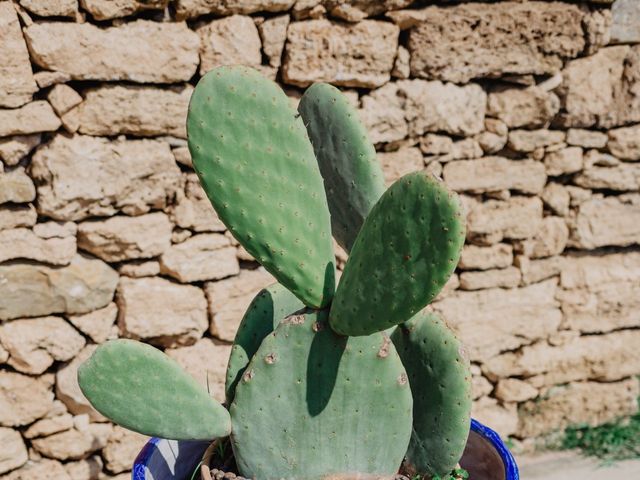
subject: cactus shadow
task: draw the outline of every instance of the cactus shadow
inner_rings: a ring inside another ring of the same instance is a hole
[[[332,396],[336,384],[338,371],[341,359],[346,347],[348,338],[337,335],[330,330],[328,323],[324,321],[324,328],[315,335],[310,348],[307,361],[306,398],[308,412],[312,417],[320,414],[327,406]]]

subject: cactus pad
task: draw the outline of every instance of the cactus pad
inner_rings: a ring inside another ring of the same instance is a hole
[[[308,132],[324,181],[331,218],[333,236],[346,251],[350,251],[357,234],[370,210],[385,190],[383,174],[376,157],[376,153],[365,128],[360,121],[356,109],[351,106],[344,95],[336,88],[328,84],[318,83],[308,88],[302,97],[298,108]]]
[[[273,275],[307,305],[316,308],[328,305],[334,293],[335,263],[331,238],[329,212],[320,172],[304,125],[287,97],[277,84],[251,68],[234,66],[213,69],[200,80],[191,98],[187,120],[188,142],[195,169],[204,188],[220,218],[239,242]]]
[[[231,352],[227,369],[225,390],[226,394],[227,404],[232,404],[236,386],[250,361],[265,337],[273,331],[282,319],[304,308],[304,304],[289,291],[280,284],[276,283],[260,291],[252,301],[244,315],[237,332]]]
[[[447,190],[443,183],[424,171],[405,175],[387,190],[373,208],[359,233],[344,270],[330,311],[330,324],[335,331],[344,335],[365,335],[384,330],[407,320],[433,300],[445,284],[457,265],[465,237],[465,227],[458,198],[455,194]]]
[[[119,425],[146,435],[177,440],[208,440],[229,435],[231,427],[230,417],[224,407],[211,398],[203,388],[174,361],[155,348],[136,341],[120,339],[107,342],[98,347],[93,354],[78,370],[78,382],[83,393],[98,411]]]
[[[237,386],[235,399],[230,409],[233,423],[232,445],[241,475],[265,480],[285,478],[289,479],[354,478],[358,475],[394,475],[402,462],[411,433],[412,399],[405,371],[390,338],[380,333],[366,337],[341,337],[332,332],[326,322],[326,311],[314,311],[287,317],[263,341]]]
[[[412,436],[405,463],[408,472],[413,474],[442,476],[450,472],[456,465],[463,453],[470,428],[471,392],[471,378],[469,362],[462,345],[445,323],[434,313],[421,312],[408,321],[398,326],[391,337],[407,370],[414,399],[414,411]]]

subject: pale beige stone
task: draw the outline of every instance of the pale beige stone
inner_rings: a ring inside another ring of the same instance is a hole
[[[56,460],[42,458],[35,452],[31,449],[30,454],[31,460],[26,463],[23,467],[8,474],[2,479],[11,480],[31,480],[35,478],[54,478],[57,480],[76,480],[69,477],[62,464]]]
[[[5,364],[9,357],[9,354],[0,343],[0,364]]]
[[[170,83],[189,80],[195,72],[198,64],[198,35],[191,31],[185,23],[165,23],[142,20],[136,20],[119,26],[102,28],[86,23],[51,22],[35,23],[23,31],[29,47],[32,61],[44,69],[64,71],[77,80],[125,80],[144,83]]]
[[[606,246],[627,246],[640,242],[640,196],[636,194],[630,194],[617,197],[595,198],[585,201],[580,205],[574,227],[572,231],[572,244],[580,248],[591,249]]]
[[[35,375],[43,374],[55,361],[67,361],[73,358],[85,345],[85,340],[74,328],[61,318],[57,317],[43,317],[32,319],[19,319],[0,325],[0,341],[10,356],[7,363],[20,372]]]
[[[62,238],[57,237],[47,238],[42,238],[31,230],[26,228],[15,228],[17,229],[4,230],[0,231],[0,263],[12,259],[29,259],[53,265],[68,265],[76,254],[76,241],[75,237],[69,236]]]
[[[141,339],[153,344],[162,346],[191,345],[199,339],[208,326],[206,309],[207,305],[203,291],[195,286],[177,284],[162,278],[141,278],[135,279],[122,277],[118,286],[117,301],[119,312],[118,324],[124,335],[132,338]]]
[[[64,84],[58,84],[53,87],[47,95],[48,100],[56,113],[60,116],[64,114],[82,102],[82,97],[72,88]]]
[[[139,136],[171,135],[186,139],[186,120],[188,105],[193,89],[190,85],[167,89],[145,86],[117,85],[107,85],[99,88],[89,90],[85,92],[85,99],[78,109],[78,113],[80,125],[79,129],[80,133],[92,135],[109,135],[127,134]]]
[[[511,160],[501,157],[485,157],[480,159],[456,161],[448,163],[444,166],[443,175],[445,183],[455,191],[470,191],[474,193],[480,193],[490,191],[513,190],[525,193],[541,193],[546,182],[545,168],[541,163],[531,160]]]
[[[463,83],[477,77],[495,77],[507,74],[554,74],[560,70],[564,59],[575,57],[586,47],[582,23],[585,14],[575,5],[534,1],[521,3],[508,1],[497,3],[488,9],[481,3],[469,3],[448,7],[428,7],[421,11],[420,23],[409,32],[409,48],[412,54],[411,71],[414,76]]]
[[[574,178],[574,182],[581,187],[593,189],[603,189],[621,191],[638,191],[640,188],[640,164],[636,163],[620,163],[616,166],[612,167],[593,167],[587,168]]]
[[[322,81],[344,86],[373,88],[381,86],[390,80],[390,73],[393,67],[398,44],[399,29],[395,25],[385,22],[373,20],[367,20],[354,24],[333,23],[326,20],[311,20],[293,23],[288,27],[286,49],[282,72],[285,83],[304,87],[314,82]]]
[[[214,20],[198,29],[198,33],[200,37],[200,74],[202,75],[216,67],[226,65],[237,65],[256,66],[261,64],[262,57],[261,52],[261,42],[257,27],[251,17],[239,15],[234,15],[217,20]]]
[[[640,392],[639,382],[637,378],[632,378],[621,382],[613,383],[582,382],[552,389],[541,401],[530,401],[520,407],[519,416],[518,434],[524,437],[534,437],[560,430],[570,425],[585,425],[596,426],[613,420],[620,417],[634,414],[637,410],[637,398]]]
[[[570,207],[577,207],[589,200],[593,198],[593,191],[572,185],[565,185],[565,188],[568,193],[570,197]]]
[[[210,282],[205,285],[205,290],[209,306],[209,312],[211,320],[210,330],[212,335],[223,341],[233,341],[241,319],[254,296],[263,288],[275,282],[273,277],[263,269],[253,270],[242,270],[238,276],[216,282]]]
[[[566,246],[569,236],[569,229],[566,223],[562,218],[553,216],[546,216],[543,220],[535,237],[532,239],[531,258],[542,258],[561,254]]]
[[[74,423],[72,415],[67,413],[53,417],[41,419],[33,424],[23,433],[24,437],[29,439],[46,436],[73,428]]]
[[[585,32],[587,46],[584,53],[591,55],[595,53],[601,48],[609,44],[611,39],[612,14],[610,10],[602,9],[597,10],[595,9],[588,12],[583,19],[583,25]]]
[[[76,328],[89,337],[96,343],[102,343],[111,337],[112,333],[112,328],[114,325],[117,317],[118,311],[117,307],[115,303],[109,303],[106,307],[81,315],[67,315],[67,318]]]
[[[476,270],[503,269],[512,265],[513,261],[513,249],[511,245],[499,243],[488,247],[484,247],[472,245],[464,245],[458,266],[458,268],[465,270]]]
[[[32,13],[42,17],[51,16],[58,16],[74,18],[78,12],[78,0],[20,0],[20,5]]]
[[[419,148],[411,147],[405,147],[393,152],[379,153],[377,157],[382,167],[386,185],[390,185],[403,176],[409,173],[425,169],[422,154]]]
[[[42,89],[57,84],[69,82],[71,80],[71,76],[64,72],[43,70],[38,72],[34,73],[34,78],[38,86]]]
[[[205,193],[195,173],[187,173],[184,177],[184,189],[179,190],[176,195],[176,200],[170,211],[170,218],[179,227],[192,230],[196,232],[223,232],[226,228],[217,215]]]
[[[543,190],[541,197],[547,207],[551,209],[555,214],[562,216],[566,216],[569,212],[570,196],[567,190],[563,185],[556,183],[548,183]]]
[[[612,155],[593,149],[588,150],[584,156],[584,165],[586,169],[593,167],[616,167],[623,163],[619,159]]]
[[[566,141],[569,145],[578,146],[585,148],[593,148],[597,149],[604,148],[607,144],[607,134],[597,131],[576,128],[572,128],[567,131]]]
[[[54,395],[51,389],[53,381],[52,375],[46,375],[39,377],[32,377],[8,371],[2,370],[0,374],[0,426],[6,426],[13,427],[27,425],[40,418],[44,417],[53,406]]]
[[[460,283],[460,289],[465,290],[479,290],[499,287],[504,288],[514,288],[519,285],[521,278],[521,274],[518,268],[511,266],[503,269],[493,269],[481,271],[472,271],[462,272],[459,277]]]
[[[68,266],[54,267],[29,263],[16,263],[0,265],[0,298],[4,299],[0,304],[0,319],[4,320],[23,317],[31,317],[48,315],[52,313],[85,313],[106,306],[112,299],[118,278],[118,274],[102,261],[77,254]]]
[[[484,118],[486,106],[486,94],[482,88],[476,84],[461,86],[437,81],[429,82],[422,80],[405,80],[397,82],[398,90],[397,94],[404,99],[403,107],[405,112],[405,117],[409,125],[409,134],[419,136],[427,132],[436,132],[441,131],[455,135],[467,136],[476,134],[484,130]]]
[[[562,318],[555,296],[557,280],[554,279],[518,289],[502,289],[498,288],[469,292],[457,291],[446,298],[433,304],[433,308],[447,319],[448,324],[456,331],[467,347],[472,360],[485,361],[503,351],[514,349],[545,337],[557,330]]]
[[[38,150],[32,159],[31,174],[38,182],[38,213],[62,220],[77,220],[92,216],[111,216],[120,210],[127,214],[134,215],[145,213],[152,208],[164,208],[174,194],[180,178],[180,172],[166,142],[151,140],[123,140],[111,141],[107,139],[77,135],[70,137],[58,135],[45,147]]]
[[[287,35],[287,30],[290,20],[289,15],[280,15],[266,19],[265,21],[258,25],[258,28],[262,42],[262,50],[269,60],[269,64],[273,67],[279,67],[281,63],[281,59]]]
[[[70,480],[95,480],[99,478],[102,473],[103,467],[103,462],[100,456],[95,455],[86,459],[64,463],[64,468]]]
[[[8,205],[2,205],[0,208],[0,230],[32,226],[36,224],[37,216],[35,209],[32,205],[22,205],[18,206]]]
[[[193,165],[191,156],[188,147],[178,147],[176,148],[172,148],[172,152],[177,162],[193,170]]]
[[[370,138],[373,143],[391,142],[401,140],[408,135],[408,126],[404,110],[404,101],[399,94],[399,90],[398,85],[394,82],[390,82],[383,86],[370,92],[368,95],[364,95],[361,99],[361,108],[359,112],[362,121],[369,133]]]
[[[229,0],[222,2],[218,0],[175,0],[176,13],[178,18],[191,18],[206,14],[212,13],[217,15],[246,14],[265,11],[272,12],[276,12],[289,10],[295,2],[295,0]]]
[[[90,357],[97,347],[97,345],[89,344],[69,363],[59,368],[56,374],[55,391],[57,399],[61,400],[71,413],[77,415],[88,415],[91,420],[96,421],[106,421],[106,419],[94,409],[82,393],[78,384],[77,373],[79,366]]]
[[[35,187],[31,179],[25,172],[24,167],[18,167],[12,170],[4,172],[0,171],[0,204],[9,202],[18,203],[24,203],[34,201],[36,193]]]
[[[0,475],[8,472],[24,465],[28,459],[28,453],[19,431],[10,428],[0,427],[0,443],[2,446],[0,453]]]
[[[611,12],[612,14],[611,39],[612,43],[640,43],[640,3],[633,0],[617,0],[613,3]]]
[[[606,381],[618,380],[635,374],[640,364],[640,352],[637,347],[640,336],[640,330],[624,330],[603,335],[594,335],[577,337],[559,346],[552,346],[543,341],[527,346],[516,352],[502,354],[487,361],[483,367],[483,371],[490,379],[511,376],[521,376],[527,378],[530,383],[537,387],[547,386],[587,379]]]
[[[566,126],[587,128],[598,125],[608,126],[618,123],[619,109],[628,107],[618,107],[618,98],[621,94],[620,89],[624,90],[621,80],[625,69],[624,62],[630,52],[629,47],[623,46],[617,46],[602,49],[594,55],[570,61],[563,72],[563,82],[559,91],[564,113],[560,115],[561,122]]]
[[[134,259],[154,257],[160,255],[170,247],[172,226],[167,216],[159,211],[135,217],[121,216],[115,216],[105,220],[91,220],[80,223],[78,227],[78,247],[108,262],[115,262]]]
[[[113,473],[120,473],[130,469],[136,457],[142,448],[149,439],[149,437],[131,431],[116,425],[109,436],[105,447],[102,451],[103,456],[107,470]],[[211,359],[201,359],[206,361]]]
[[[471,388],[473,401],[481,397],[485,396],[489,394],[493,391],[493,385],[487,379],[479,373],[473,375],[471,380],[472,386]]]
[[[33,226],[33,233],[37,236],[44,239],[76,237],[77,231],[77,225],[72,222],[46,221]]]
[[[391,73],[395,78],[404,79],[408,79],[410,76],[410,52],[403,46],[399,44],[394,65],[394,67]]]
[[[113,427],[109,424],[92,423],[86,429],[80,430],[76,428],[57,433],[43,438],[38,438],[31,441],[33,448],[38,452],[47,457],[62,460],[76,460],[84,458],[88,456],[92,453],[105,447],[107,443],[107,439]]]
[[[608,140],[607,147],[612,154],[621,159],[635,161],[640,160],[640,125],[635,126],[615,129],[608,132],[609,139]]]
[[[31,101],[33,95],[37,90],[32,71],[28,52],[22,34],[17,14],[11,2],[0,2],[0,49],[3,53],[3,59],[0,63],[0,107],[15,108]]]
[[[537,232],[541,224],[543,207],[540,199],[536,197],[525,197],[517,196],[506,201],[496,200],[489,200],[474,206],[467,216],[468,230],[469,234],[488,234],[497,233],[504,238],[515,239],[523,239],[533,237]]]
[[[143,11],[150,10],[162,10],[167,7],[169,0],[80,0],[83,8],[90,13],[95,20],[105,20],[127,16]]]
[[[546,126],[560,109],[560,102],[556,95],[536,86],[523,89],[504,88],[493,91],[488,95],[487,115],[495,117],[501,120],[510,128],[520,128],[524,127],[531,128]]]
[[[539,282],[555,276],[559,275],[563,266],[563,257],[556,256],[542,259],[532,260],[526,257],[518,256],[516,259],[517,266],[520,268],[522,276],[522,283],[526,285]]]
[[[38,100],[14,109],[0,109],[0,137],[15,135],[29,134],[41,132],[55,131],[59,128],[61,124],[60,120],[54,112],[51,106],[47,101]]]
[[[452,153],[454,141],[448,136],[430,133],[423,136],[420,140],[420,148],[422,152],[428,155],[438,156],[442,156]]]
[[[518,379],[512,378],[507,378],[499,381],[496,387],[495,396],[500,400],[506,402],[521,402],[532,399],[538,396],[538,390],[528,383]]]
[[[509,132],[508,142],[508,146],[512,149],[519,152],[532,152],[538,148],[545,147],[562,143],[565,139],[565,132],[559,131],[552,131],[542,129],[544,130],[516,130]]]
[[[633,328],[639,325],[637,314],[640,303],[640,255],[636,251],[627,253],[574,256],[565,257],[561,277],[561,286],[565,289],[559,296],[564,314],[563,326],[587,333],[600,333],[623,328]]]
[[[324,0],[324,5],[330,13],[330,14],[348,21],[357,22],[370,16],[376,16],[386,12],[388,10],[404,8],[412,4],[415,0]]]
[[[32,134],[30,135],[19,135],[6,138],[0,138],[0,160],[2,160],[6,166],[12,166],[16,165],[40,143],[41,139],[41,134]]]
[[[499,403],[493,398],[488,397],[484,397],[473,403],[471,416],[486,425],[489,425],[504,438],[514,434],[518,433],[518,414],[516,404],[512,403],[503,404]]]
[[[118,270],[121,275],[137,278],[144,277],[156,276],[160,274],[160,262],[155,260],[151,260],[149,261],[134,261],[121,264]],[[172,242],[173,240],[173,233],[172,235]]]
[[[195,344],[191,346],[167,349],[165,353],[179,363],[185,371],[192,375],[204,388],[208,388],[209,393],[217,400],[221,402],[225,402],[225,386],[227,365],[231,351],[231,345],[227,344],[207,338],[202,338]]]
[[[240,270],[235,247],[231,246],[229,239],[222,234],[201,234],[192,237],[179,244],[172,246],[166,250],[160,259],[160,269],[162,273],[172,277],[183,283],[220,279],[238,274]]]
[[[547,174],[551,176],[556,176],[578,172],[583,168],[583,152],[581,147],[570,147],[545,154],[544,163]]]

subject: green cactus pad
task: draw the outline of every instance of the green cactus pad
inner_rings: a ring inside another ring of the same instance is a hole
[[[99,346],[90,358],[81,365],[78,371],[78,379],[81,390],[94,407],[107,418],[124,427],[146,435],[178,440],[208,440],[229,435],[231,428],[231,419],[224,407],[210,397],[204,389],[174,361],[160,351],[148,345],[131,340],[120,339],[107,342]]]
[[[391,338],[407,370],[414,400],[413,431],[405,462],[406,470],[413,474],[443,476],[451,471],[456,465],[461,457],[465,447],[470,428],[471,394],[471,378],[469,360],[461,343],[443,321],[434,313],[420,312],[409,321],[397,327]]]
[[[305,479],[354,478],[358,475],[394,475],[405,455],[411,432],[412,398],[405,371],[390,338],[380,333],[366,337],[340,337],[328,328],[326,310],[288,316],[262,343],[237,386],[235,399],[230,409],[233,423],[232,444],[240,473],[247,478],[272,479]]]
[[[304,304],[289,291],[280,284],[276,283],[260,291],[252,301],[247,310],[239,326],[230,355],[226,375],[226,381],[225,388],[227,404],[232,404],[236,386],[247,366],[265,337],[273,331],[283,318],[304,308]]]
[[[219,216],[237,240],[273,275],[307,305],[316,308],[323,307],[331,301],[334,291],[335,262],[331,240],[330,217],[320,172],[302,120],[278,85],[251,68],[234,66],[213,69],[200,80],[191,98],[187,120],[188,142],[195,169],[208,196]]]
[[[357,238],[347,262],[331,308],[330,317],[331,328],[342,335],[367,335],[406,321],[432,301],[442,289],[457,265],[465,237],[465,227],[460,204],[456,195],[448,190],[443,183],[425,172],[416,172],[404,176],[390,187],[376,204],[367,218]]]
[[[339,243],[346,251],[350,251],[358,232],[371,209],[385,190],[384,178],[381,167],[376,158],[376,151],[369,139],[367,131],[360,121],[357,112],[337,88],[325,83],[318,83],[307,89],[301,99],[298,108],[307,129],[323,177],[330,212],[333,235]]]

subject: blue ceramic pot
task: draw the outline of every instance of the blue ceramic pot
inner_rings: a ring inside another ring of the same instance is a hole
[[[174,441],[153,438],[143,448],[134,462],[132,476],[132,480],[193,480],[200,480],[199,474],[196,470],[210,442]],[[471,430],[465,451],[460,462],[462,467],[469,471],[471,480],[519,480],[518,468],[512,455],[497,433],[475,420],[471,421]]]

